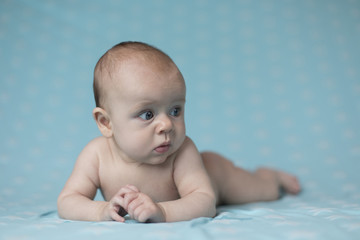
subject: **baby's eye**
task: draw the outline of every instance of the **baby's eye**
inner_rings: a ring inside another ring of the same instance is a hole
[[[181,108],[180,107],[176,107],[174,108],[170,111],[170,115],[175,117],[179,116],[181,112]]]
[[[144,120],[149,120],[153,118],[154,116],[153,112],[149,111],[146,111],[144,112],[138,116]]]

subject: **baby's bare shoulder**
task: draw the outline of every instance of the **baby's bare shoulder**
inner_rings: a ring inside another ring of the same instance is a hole
[[[189,151],[193,151],[197,152],[197,149],[195,144],[190,137],[186,136],[186,137],[182,145],[179,150],[180,153]]]
[[[177,153],[176,160],[175,162],[179,164],[180,163],[184,163],[189,164],[185,162],[193,162],[195,158],[196,159],[200,159],[200,155],[198,151],[196,146],[190,137],[187,136],[184,141],[182,145],[179,149]]]
[[[83,151],[85,151],[95,153],[100,153],[105,151],[108,150],[108,142],[107,138],[106,138],[102,136],[92,139],[84,148]]]
[[[101,157],[106,153],[106,149],[108,149],[108,145],[107,140],[105,137],[97,137],[92,140],[85,146],[81,152],[78,157],[77,162],[87,162],[86,165],[90,162],[98,162]]]

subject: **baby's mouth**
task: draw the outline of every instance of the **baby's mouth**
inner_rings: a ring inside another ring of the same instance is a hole
[[[161,154],[165,153],[170,149],[171,145],[170,143],[165,143],[159,146],[154,149],[155,151],[156,152]]]

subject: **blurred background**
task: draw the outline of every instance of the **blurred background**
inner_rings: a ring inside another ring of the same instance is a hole
[[[112,46],[122,41],[141,41],[154,45],[170,55],[183,73],[188,89],[186,112],[187,133],[195,142],[200,150],[214,150],[232,159],[235,164],[252,170],[259,166],[270,166],[289,171],[299,176],[304,186],[304,195],[317,192],[320,188],[325,193],[348,197],[359,188],[360,146],[360,2],[356,0],[306,0],[302,1],[288,0],[169,1],[163,0],[146,1],[44,0],[0,0],[0,206],[11,206],[49,203],[56,207],[56,199],[71,171],[78,154],[89,141],[100,134],[91,114],[95,105],[92,93],[93,69],[100,56]]]

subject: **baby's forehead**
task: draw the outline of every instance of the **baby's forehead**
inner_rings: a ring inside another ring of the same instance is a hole
[[[169,76],[169,80],[172,79],[178,80],[182,82],[184,81],[182,75],[176,66],[170,58],[165,55],[149,52],[139,52],[135,51],[123,53],[112,54],[112,59],[109,61],[111,66],[107,66],[111,69],[108,69],[109,77],[108,81],[103,83],[107,85],[106,88],[110,88],[119,86],[123,86],[129,84],[136,84],[135,79],[131,78],[139,72],[147,72],[150,74],[165,75]],[[173,78],[171,76],[177,76]]]
[[[160,52],[154,51],[130,51],[126,50],[128,51],[124,53],[119,53],[115,55],[113,61],[114,66],[112,67],[116,74],[120,74],[119,79],[121,79],[121,75],[130,71],[140,71],[146,69],[159,73],[172,74],[177,74],[181,75],[181,74],[174,62],[166,55]]]
[[[177,86],[181,92],[186,92],[185,82],[181,73],[173,61],[165,54],[154,51],[135,51],[127,49],[118,49],[115,51],[110,51],[102,63],[101,86],[104,105],[111,102],[110,98],[124,94],[128,94],[138,87],[144,87],[150,84],[159,85],[157,84],[165,85],[169,84],[175,87]],[[158,75],[159,79],[152,77],[147,77],[150,75]]]
[[[135,65],[151,67],[161,67],[162,69],[166,69],[177,68],[169,56],[157,50],[152,49],[148,50],[121,49],[114,52],[113,56],[115,64],[120,68],[125,67],[130,64]]]

